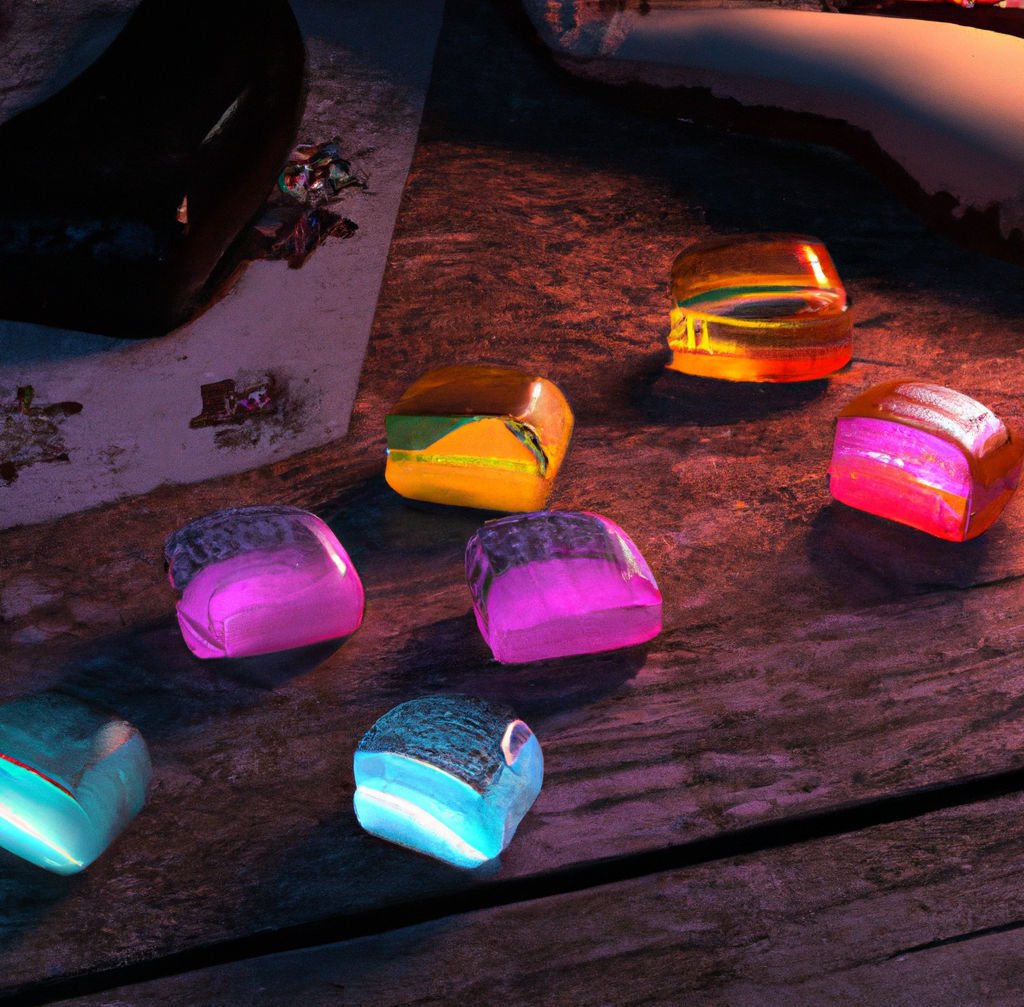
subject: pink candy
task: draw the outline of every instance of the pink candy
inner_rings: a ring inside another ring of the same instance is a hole
[[[499,662],[517,663],[607,650],[645,642],[661,631],[662,599],[654,577],[636,546],[614,522],[592,513],[543,511],[507,517],[487,523],[471,538],[466,551],[466,571],[479,628]]]
[[[877,386],[857,398],[839,414],[829,475],[831,491],[837,500],[867,512],[908,525],[947,540],[961,541],[977,536],[992,524],[1018,485],[1024,446],[992,411],[961,392],[919,381],[895,381]]]
[[[324,522],[308,512],[288,507],[249,507],[226,510],[194,520],[168,537],[166,548],[172,586],[183,592],[177,607],[178,621],[187,646],[198,657],[244,657],[297,647],[349,635],[361,624],[364,605],[364,589],[347,553]]]

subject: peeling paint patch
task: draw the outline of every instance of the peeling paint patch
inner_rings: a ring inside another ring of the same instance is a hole
[[[202,404],[202,412],[190,420],[190,428],[242,423],[275,412],[277,407],[277,390],[272,376],[267,376],[240,389],[234,378],[202,385],[200,389]]]
[[[39,462],[69,461],[68,450],[61,428],[67,418],[82,411],[82,403],[67,401],[44,405],[36,405],[37,395],[32,385],[24,385],[12,390],[0,388],[0,484],[9,485],[16,481],[20,469]]]
[[[301,383],[297,386],[279,373],[260,373],[249,371],[228,379],[201,386],[202,412],[189,421],[190,428],[214,427],[214,445],[220,449],[242,449],[275,443],[301,435],[311,410],[308,391],[304,395]]]

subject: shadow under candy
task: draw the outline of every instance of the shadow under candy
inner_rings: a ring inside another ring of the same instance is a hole
[[[362,575],[363,562],[371,569],[378,553],[385,559],[395,558],[404,563],[411,554],[422,555],[434,552],[457,555],[460,561],[467,542],[481,524],[501,514],[497,512],[423,502],[402,497],[387,485],[382,472],[359,483],[317,510],[345,548]]]
[[[493,658],[470,609],[463,615],[434,622],[415,631],[394,658],[385,681],[375,683],[380,695],[395,697],[395,703],[430,693],[464,693],[511,707],[534,730],[543,745],[543,723],[550,718],[563,719],[566,714],[582,713],[588,705],[621,691],[644,667],[649,651],[656,641],[608,651],[516,664],[501,664]]]
[[[669,425],[688,424],[706,426],[725,426],[742,421],[763,419],[774,414],[801,409],[825,395],[829,387],[829,379],[788,382],[733,382],[687,375],[664,367],[652,366],[635,377],[632,387],[633,407],[638,410],[647,422]]]
[[[26,933],[45,927],[47,918],[60,903],[91,883],[86,874],[62,876],[42,869],[5,850],[0,849],[0,937],[0,955],[14,949],[22,942]]]
[[[871,602],[948,589],[959,590],[974,587],[991,551],[990,539],[985,535],[963,542],[946,541],[905,525],[867,514],[833,501],[822,509],[812,523],[809,538],[811,560],[824,579],[835,585],[841,585],[852,602]]]
[[[95,640],[72,657],[54,688],[91,705],[107,709],[133,724],[147,741],[160,743],[193,726],[256,703],[271,689],[313,668],[334,653],[343,641],[330,641],[304,648],[244,659],[198,659],[186,648],[173,614],[131,630]]]

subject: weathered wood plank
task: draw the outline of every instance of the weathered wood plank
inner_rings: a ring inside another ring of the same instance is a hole
[[[1018,360],[1024,346],[1024,295],[1018,271],[966,252],[928,233],[845,160],[811,147],[746,139],[640,116],[563,80],[534,49],[511,8],[452,0],[423,134],[403,204],[349,437],[263,471],[193,487],[167,487],[132,502],[0,536],[4,697],[54,685],[102,702],[134,721],[151,743],[157,769],[151,801],[124,838],[82,877],[58,880],[5,858],[0,871],[2,987],[130,962],[253,932],[487,884],[366,838],[351,813],[351,753],[363,731],[394,703],[431,691],[467,691],[512,702],[542,738],[548,763],[545,789],[501,865],[500,878],[525,877],[603,856],[647,850],[804,810],[1020,764],[1018,715],[1024,688],[1024,543],[1020,500],[984,538],[957,548],[831,506],[825,484],[833,415],[851,396],[878,381],[907,372],[947,382],[1020,419]],[[558,381],[575,407],[579,427],[552,505],[602,511],[623,525],[646,553],[666,594],[665,632],[646,649],[515,668],[495,665],[477,634],[462,573],[462,548],[482,516],[413,509],[383,485],[383,415],[407,384],[429,368],[458,359],[518,362]],[[249,501],[311,506],[330,520],[351,553],[369,591],[365,625],[336,652],[219,666],[191,659],[178,638],[160,553],[164,535],[192,516]],[[854,365],[830,381],[799,388],[718,388],[663,372],[669,262],[683,243],[712,233],[773,228],[816,232],[828,241],[854,294],[858,323]]]
[[[236,1003],[390,1005],[520,1002],[538,1005],[714,1004],[718,1007],[818,1007],[822,1004],[883,1004],[903,1007],[956,1004],[960,1007],[1009,1007],[1020,1002],[1021,954],[1024,949],[1024,901],[1017,878],[1024,847],[1019,831],[1005,828],[1022,810],[1016,797],[762,854],[437,920],[376,936],[229,964],[62,1002],[65,1007],[119,1003],[145,1005],[200,1003],[214,1007]]]

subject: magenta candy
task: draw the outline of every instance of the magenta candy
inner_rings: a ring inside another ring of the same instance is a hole
[[[636,545],[613,521],[593,513],[542,511],[508,517],[486,523],[469,541],[466,552],[466,572],[479,628],[498,661],[516,663],[608,650],[645,642],[661,631],[662,598],[652,573]]]
[[[252,656],[321,642],[349,635],[360,625],[364,607],[364,589],[349,556],[326,524],[311,513],[289,506],[231,508],[194,520],[169,536],[165,548],[172,585],[183,594],[177,605],[178,620],[185,642],[193,653],[202,658]]]
[[[988,408],[960,392],[929,383],[903,380],[878,385],[851,402],[838,416],[829,476],[831,493],[838,501],[872,514],[902,523],[946,540],[961,541],[975,537],[992,525],[1018,484],[1024,447],[1009,428]]]

